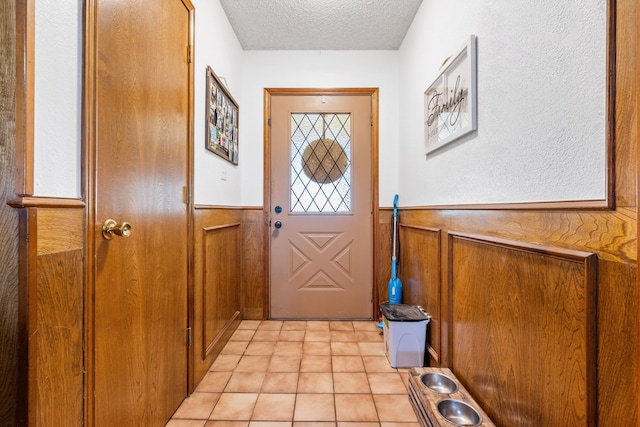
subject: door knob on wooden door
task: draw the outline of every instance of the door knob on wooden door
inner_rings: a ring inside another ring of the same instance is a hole
[[[130,236],[132,231],[132,227],[130,223],[126,222],[118,223],[112,219],[107,219],[102,226],[102,234],[105,239],[110,240],[116,235],[125,238]]]

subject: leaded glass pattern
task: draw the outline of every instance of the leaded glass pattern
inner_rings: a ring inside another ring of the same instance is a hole
[[[351,213],[351,160],[350,113],[292,113],[291,117],[290,182],[290,212],[295,213]]]

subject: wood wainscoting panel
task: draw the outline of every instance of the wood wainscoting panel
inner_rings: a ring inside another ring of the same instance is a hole
[[[194,280],[192,296],[193,305],[190,326],[192,330],[191,352],[192,368],[189,373],[189,393],[194,390],[237,328],[241,320],[241,275],[242,209],[196,206],[194,214]]]
[[[82,346],[83,296],[83,249],[39,255],[37,263],[37,295],[38,307],[37,314],[38,334],[37,357],[38,361],[37,374],[38,405],[37,418],[37,426],[59,425],[78,426],[83,425],[83,350]]]
[[[242,229],[242,296],[243,301],[242,306],[243,319],[260,320],[265,319],[265,293],[266,283],[265,274],[264,251],[265,223],[263,209],[262,208],[247,208],[243,210]]]
[[[77,226],[82,225],[83,217],[83,213],[81,209],[46,209],[40,208],[38,211],[37,220],[38,230],[37,249],[38,255],[52,254],[69,250],[75,250],[82,249],[84,239],[83,228],[74,228],[73,225]]]
[[[635,425],[632,421],[637,419],[638,413],[637,401],[638,397],[638,371],[639,367],[638,348],[639,337],[638,322],[638,304],[640,293],[637,286],[627,286],[636,283],[637,267],[598,259],[598,281],[597,285],[598,351],[597,359],[598,369],[598,426],[612,426]]]
[[[441,366],[451,368],[457,376],[457,369],[453,366],[451,353],[457,350],[450,345],[452,333],[446,323],[450,318],[448,288],[449,277],[447,256],[449,243],[448,234],[450,230],[564,249],[595,253],[598,259],[597,278],[597,371],[597,426],[635,425],[638,412],[638,373],[639,369],[638,346],[640,338],[637,323],[637,313],[640,294],[636,281],[637,273],[637,237],[636,210],[629,208],[618,208],[614,211],[581,210],[577,211],[442,210],[424,208],[420,209],[401,210],[401,223],[442,230],[442,287]],[[415,257],[412,252],[403,249],[403,263]],[[500,383],[499,393],[503,393],[509,383]],[[484,388],[469,390],[474,394],[484,394]],[[499,378],[489,378],[494,385]],[[556,339],[550,335],[544,341]],[[400,277],[404,279],[404,274],[401,269]],[[520,374],[514,371],[515,378]],[[501,340],[509,338],[506,334]]]
[[[422,306],[431,316],[431,320],[428,326],[426,343],[429,356],[429,366],[439,366],[441,358],[442,314],[441,271],[440,267],[441,257],[441,230],[410,225],[401,225],[400,230],[400,240],[402,244],[402,253],[407,255],[400,257],[400,267],[403,292],[403,303]]]
[[[204,360],[213,350],[215,345],[222,335],[240,315],[240,223],[203,228],[203,276],[202,300],[203,304],[202,317],[203,329],[202,356]]]
[[[18,340],[19,282],[18,249],[19,245],[18,226],[18,213],[6,203],[16,195],[16,187],[23,188],[22,184],[17,182],[16,165],[19,161],[20,153],[17,153],[16,134],[21,126],[16,121],[16,110],[24,111],[16,106],[16,91],[25,86],[15,84],[23,81],[16,76],[16,54],[23,51],[18,49],[16,37],[16,0],[3,1],[0,10],[0,74],[2,76],[2,87],[0,91],[0,152],[0,426],[13,426],[17,424],[16,415],[18,376]]]
[[[74,208],[53,208],[33,207],[20,209],[21,254],[20,295],[20,351],[21,363],[19,383],[21,387],[19,398],[18,424],[34,426],[62,425],[69,426],[82,426],[84,421],[84,354],[83,350],[84,290],[83,260],[84,256],[84,212],[80,204]]]
[[[591,426],[596,424],[596,352],[597,348],[596,313],[596,256],[591,253],[534,245],[484,236],[449,233],[449,268],[452,346],[452,369],[497,425],[540,426]]]
[[[376,271],[374,297],[374,304],[378,305],[383,302],[388,301],[388,285],[391,275],[392,237],[392,227],[393,209],[379,209],[378,228],[374,231],[377,233],[375,253],[375,257]],[[374,307],[374,319],[378,319],[381,315],[379,307]],[[402,269],[398,263],[399,271]]]

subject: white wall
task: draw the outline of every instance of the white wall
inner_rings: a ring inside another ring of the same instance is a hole
[[[380,159],[379,172],[379,189],[380,205],[390,206],[397,188],[398,94],[398,51],[245,51],[243,57],[243,77],[242,81],[243,95],[240,105],[240,161],[242,165],[242,186],[243,190],[242,205],[247,206],[263,206],[263,88],[294,88],[375,87],[379,88],[379,155]]]
[[[77,198],[81,196],[81,161],[82,1],[74,0],[36,0],[35,81],[34,194],[40,196]],[[206,150],[204,136],[206,68],[209,64],[219,76],[224,77],[234,98],[238,99],[242,96],[240,78],[242,50],[218,1],[193,0],[196,10],[196,25],[194,119],[195,170],[194,199],[196,203],[239,206],[241,202],[241,184],[239,168]],[[224,172],[226,180],[221,179]]]
[[[196,13],[196,40],[194,68],[195,76],[194,143],[195,147],[194,180],[194,200],[196,204],[238,206],[242,205],[241,171],[246,168],[247,160],[251,155],[245,146],[242,127],[239,130],[239,165],[236,166],[211,152],[205,148],[205,119],[206,67],[211,66],[217,76],[227,82],[227,88],[240,107],[240,127],[245,119],[242,98],[243,90],[241,69],[243,51],[218,0],[192,0]]]
[[[404,206],[423,205],[571,200],[602,200],[605,196],[605,152],[606,2],[595,0],[572,2],[549,0],[525,1],[497,0],[430,0],[423,2],[400,50],[400,121],[399,174],[400,204]],[[443,60],[458,49],[471,33],[478,36],[478,131],[425,156],[424,148],[423,93],[437,75]]]
[[[35,66],[34,125],[34,196],[79,198],[81,194],[81,157],[80,153],[81,141],[82,35],[82,0],[35,0]]]
[[[568,2],[541,0],[535,2],[436,0],[424,1],[399,51],[242,51],[218,0],[193,0],[196,10],[195,89],[195,203],[202,204],[240,206],[262,206],[263,172],[262,108],[264,87],[380,87],[380,205],[388,206],[397,191],[402,206],[471,203],[526,202],[562,200],[599,200],[605,197],[605,84],[606,2],[595,0]],[[81,43],[81,0],[36,0],[35,196],[80,197]],[[458,48],[470,34],[478,35],[478,131],[425,157],[424,151],[423,92],[438,72],[441,62]],[[235,166],[204,149],[205,71],[208,64],[227,81],[231,93],[240,105],[239,166]]]

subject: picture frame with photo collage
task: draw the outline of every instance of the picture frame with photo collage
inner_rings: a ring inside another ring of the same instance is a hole
[[[210,66],[207,66],[206,89],[206,124],[205,137],[207,149],[235,165],[238,165],[238,134],[239,108],[237,103]]]

